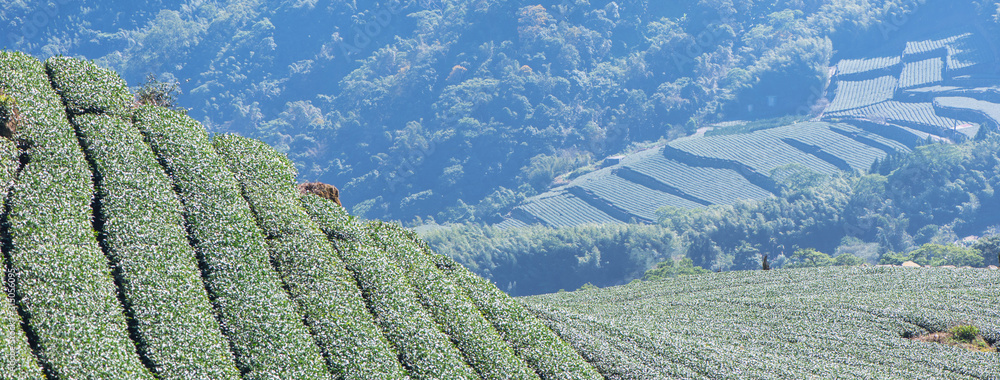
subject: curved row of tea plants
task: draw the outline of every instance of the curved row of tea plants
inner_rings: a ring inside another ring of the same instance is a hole
[[[42,372],[36,362],[26,335],[21,328],[21,318],[8,293],[9,288],[4,291],[0,293],[0,379],[7,380],[30,379],[39,379],[43,378]],[[15,143],[7,139],[0,139],[0,188],[4,195],[4,201],[14,183],[19,165],[18,158],[19,152]],[[0,266],[0,275],[7,279],[7,267],[5,259],[5,265]]]
[[[435,322],[429,312],[423,308],[412,281],[390,254],[375,244],[362,222],[348,218],[344,212],[317,214],[314,207],[307,207],[313,218],[328,236],[342,237],[331,240],[348,268],[354,275],[372,313],[388,339],[398,351],[401,361],[410,371],[411,376],[420,379],[440,377],[452,379],[476,379],[477,375],[462,359],[461,354]],[[303,198],[316,201],[317,197],[309,195]]]
[[[340,206],[314,196],[301,198],[295,185],[296,170],[285,156],[260,142],[232,135],[211,137],[196,121],[177,111],[132,103],[126,85],[112,72],[73,58],[53,58],[45,64],[20,53],[0,53],[0,123],[14,131],[12,139],[0,136],[0,180],[6,206],[1,227],[5,289],[0,295],[0,379],[278,379],[598,379],[597,372],[551,331],[535,321],[529,339],[511,332],[460,283],[442,270],[415,235],[390,224],[353,221]],[[301,199],[321,200],[325,215],[336,215],[332,238],[307,211],[316,211]],[[491,302],[521,305],[483,280],[495,292]],[[523,307],[505,315],[505,319],[532,320]]]
[[[57,89],[76,89],[72,91],[60,91],[71,115],[75,107],[85,112],[70,117],[94,173],[95,189],[95,210],[100,241],[114,268],[124,306],[140,355],[160,379],[238,379],[239,375],[225,339],[221,334],[201,278],[195,253],[189,244],[181,213],[182,207],[165,172],[131,120],[120,118],[128,108],[100,106],[121,103],[109,101],[108,93],[119,99],[129,91],[115,74],[83,61],[55,58],[45,63]],[[76,93],[76,98],[65,95]]]
[[[494,328],[480,313],[478,309],[459,286],[438,269],[432,260],[415,244],[413,233],[397,225],[378,221],[368,223],[369,236],[378,246],[395,259],[411,280],[419,295],[422,303],[435,320],[450,337],[472,368],[476,370],[483,380],[539,379],[538,375],[528,367],[524,361],[518,358]]]
[[[226,160],[241,185],[243,195],[251,205],[258,223],[267,236],[272,258],[303,315],[333,372],[347,379],[404,379],[405,372],[396,359],[396,353],[381,334],[366,306],[357,285],[323,232],[318,229],[299,204],[299,194],[295,187],[296,170],[288,158],[262,142],[232,135],[214,137],[215,148]]]
[[[407,255],[425,254],[439,272],[421,263],[422,271],[435,272],[428,274],[429,278],[437,278],[444,283],[450,282],[459,285],[485,319],[491,324],[518,357],[530,366],[542,380],[564,379],[569,380],[601,379],[600,375],[560,338],[531,315],[520,302],[511,298],[486,280],[477,276],[449,258],[429,252],[429,247],[421,241],[411,241],[420,248],[419,253],[410,250]],[[370,255],[381,260],[388,259],[387,265],[394,265],[396,258],[391,258],[376,246],[372,236],[381,236],[378,230],[373,230],[348,216],[344,210],[331,202],[312,195],[305,195],[301,199],[303,205],[311,216],[336,245],[341,246],[342,254],[354,250],[358,256]],[[416,239],[414,234],[403,234],[411,239]]]
[[[326,379],[328,374],[319,350],[301,321],[302,317],[284,289],[280,278],[270,263],[270,256],[262,233],[234,177],[223,158],[216,152],[205,129],[188,117],[167,109],[146,106],[136,110],[136,124],[143,133],[171,178],[184,205],[184,213],[191,241],[198,254],[207,288],[214,303],[224,332],[228,338],[238,365],[246,378],[273,378]]]
[[[0,90],[14,100],[14,107],[4,112],[18,114],[16,140],[21,150],[23,166],[7,199],[4,237],[11,247],[5,250],[10,292],[14,294],[19,313],[28,330],[39,365],[51,376],[58,378],[128,377],[138,379],[152,379],[152,375],[141,362],[131,339],[108,261],[98,245],[91,222],[93,218],[91,203],[94,192],[90,169],[67,117],[61,100],[52,88],[41,61],[20,53],[0,52]]]

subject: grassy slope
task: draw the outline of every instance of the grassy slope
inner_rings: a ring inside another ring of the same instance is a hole
[[[881,268],[811,269],[717,273],[596,290],[535,296],[522,300],[590,360],[610,379],[685,378],[1000,378],[1000,356],[995,353],[973,353],[961,349],[906,339],[902,336],[945,330],[954,323],[965,322],[979,326],[987,340],[995,342],[1000,336],[1000,271],[973,269],[911,269]]]

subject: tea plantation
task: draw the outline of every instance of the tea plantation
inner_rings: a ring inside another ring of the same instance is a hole
[[[983,269],[952,269],[881,267],[859,267],[847,269],[801,269],[715,273],[644,282],[617,287],[528,297],[525,302],[610,379],[663,379],[667,378],[748,379],[1000,379],[1000,354],[993,352],[974,352],[962,348],[908,339],[960,325],[976,325],[985,339],[995,345],[1000,336],[1000,271]]]
[[[790,167],[802,167],[821,174],[867,170],[872,163],[896,152],[907,152],[928,141],[958,142],[973,138],[983,128],[1000,131],[1000,85],[993,51],[982,34],[970,32],[953,32],[934,38],[906,43],[899,54],[842,60],[831,71],[831,82],[827,92],[830,102],[812,119],[788,125],[747,128],[747,122],[720,122],[706,135],[681,138],[659,147],[627,155],[537,196],[524,200],[500,226],[544,225],[553,227],[613,223],[651,223],[657,220],[656,210],[665,207],[688,209],[767,198],[781,193],[775,174]]]
[[[820,122],[801,122],[795,124],[745,133],[677,139],[663,146],[626,156],[619,162],[583,175],[562,186],[528,199],[511,213],[511,219],[524,224],[541,224],[551,226],[571,226],[592,223],[651,223],[657,220],[656,210],[665,206],[691,209],[716,204],[731,204],[741,199],[763,199],[778,193],[780,189],[773,176],[774,171],[794,166],[825,174],[832,174],[841,171],[866,171],[875,160],[897,151],[907,152],[921,139],[908,133],[894,135],[877,128],[863,128],[848,124]]]
[[[0,293],[0,379],[370,379],[569,380],[683,378],[999,378],[997,353],[979,353],[906,338],[973,323],[991,345],[1000,339],[1000,272],[987,270],[871,268],[782,270],[712,274],[516,300],[446,256],[436,255],[416,234],[395,224],[355,219],[333,201],[297,192],[295,165],[284,155],[261,142],[234,135],[211,135],[182,111],[135,104],[126,83],[115,74],[86,61],[57,57],[43,63],[22,53],[0,52],[0,120],[13,137],[0,137],[0,183],[4,191],[1,229],[4,291]],[[907,150],[911,146],[890,134],[846,124],[811,122],[731,136],[681,140],[624,159],[608,169],[581,176],[565,188],[545,194],[519,209],[525,220],[563,226],[594,219],[611,223],[655,218],[646,205],[656,203],[688,207],[770,196],[776,185],[769,172],[793,163],[824,173],[861,169],[891,150]],[[940,99],[941,107],[974,109],[984,119],[997,113],[986,101],[956,95]],[[750,146],[765,146],[782,154],[746,155]],[[610,188],[633,188],[632,197],[606,191]],[[723,179],[731,186],[712,186],[705,178]]]
[[[356,220],[333,201],[297,192],[295,167],[283,154],[260,142],[233,135],[210,136],[199,124],[178,110],[136,105],[126,84],[114,73],[84,61],[58,57],[42,62],[21,53],[0,52],[0,117],[13,137],[0,138],[0,181],[5,195],[0,236],[2,240],[4,292],[0,292],[0,379],[601,379],[601,375],[563,340],[515,300],[451,260],[434,254],[414,234],[394,224]]]

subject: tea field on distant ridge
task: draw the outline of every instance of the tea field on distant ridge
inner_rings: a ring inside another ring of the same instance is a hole
[[[974,352],[952,346],[906,339],[968,323],[979,328],[986,341],[995,345],[1000,336],[1000,270],[879,267],[857,267],[848,269],[803,269],[714,273],[600,289],[528,297],[523,300],[610,379],[663,379],[667,378],[742,379],[1000,379],[1000,354],[993,352]]]
[[[739,200],[757,200],[781,194],[777,182],[781,169],[795,166],[823,174],[868,170],[874,162],[894,153],[905,153],[928,141],[959,142],[975,137],[981,128],[991,131],[1000,130],[1000,84],[994,49],[984,34],[958,31],[923,40],[906,42],[904,49],[895,55],[843,60],[831,68],[830,86],[826,90],[831,101],[816,117],[787,125],[765,121],[734,121],[715,124],[706,134],[681,138],[648,150],[608,159],[591,173],[567,175],[567,181],[543,193],[526,199],[514,209],[500,227],[535,225],[561,227],[587,224],[656,223],[658,209],[665,207],[688,209],[734,204]]]

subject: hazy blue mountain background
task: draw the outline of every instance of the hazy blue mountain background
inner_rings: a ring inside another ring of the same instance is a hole
[[[871,174],[787,170],[763,200],[700,208],[651,210],[648,225],[535,226],[495,227],[526,201],[595,168],[605,157],[664,144],[720,121],[773,119],[771,128],[820,115],[832,99],[830,68],[840,60],[900,54],[908,42],[925,40],[956,28],[985,37],[996,35],[997,3],[990,1],[899,0],[504,1],[481,0],[361,1],[6,1],[0,8],[3,48],[25,51],[42,58],[57,55],[85,57],[117,71],[131,83],[141,83],[148,73],[181,86],[180,105],[213,132],[233,132],[264,140],[294,159],[302,180],[319,180],[340,186],[345,205],[357,215],[422,224],[429,221],[459,224],[427,235],[430,244],[517,295],[576,288],[588,282],[604,287],[638,278],[655,263],[686,255],[696,265],[716,271],[757,268],[762,252],[781,264],[795,265],[794,251],[813,247],[833,257],[845,253],[872,262],[911,251],[925,243],[950,243],[970,235],[984,236],[994,223],[995,141],[984,135],[978,142],[907,149],[879,158]]]
[[[305,179],[325,181],[343,187],[348,207],[365,216],[404,220],[432,217],[439,221],[496,221],[519,199],[544,190],[556,175],[626,149],[630,144],[686,134],[703,121],[782,115],[807,110],[820,96],[836,42],[879,41],[881,21],[899,19],[922,4],[914,1],[698,1],[669,2],[631,1],[252,1],[59,1],[8,1],[0,8],[5,47],[29,52],[43,58],[58,54],[87,57],[119,71],[129,82],[140,83],[149,72],[182,83],[181,104],[214,132],[235,132],[263,139],[295,158]],[[766,95],[779,96],[775,107],[767,107]]]

